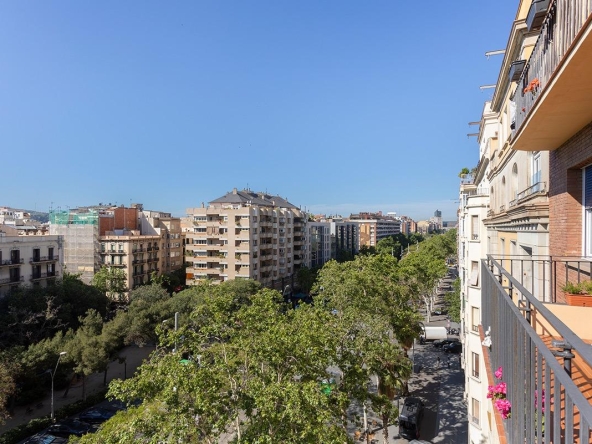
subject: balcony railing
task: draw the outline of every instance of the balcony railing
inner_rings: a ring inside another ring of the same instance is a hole
[[[592,406],[589,400],[591,384],[588,376],[592,368],[592,348],[572,331],[495,259],[490,256],[482,262],[481,270],[482,282],[481,302],[482,324],[483,331],[489,330],[491,343],[488,353],[491,367],[488,371],[490,375],[500,366],[503,370],[503,380],[507,386],[507,398],[511,403],[512,414],[503,424],[508,443],[530,443],[541,442],[541,436],[544,429],[544,442],[585,444],[590,442],[590,426],[592,422]]]
[[[521,192],[517,193],[516,200],[518,204],[523,201],[529,197],[533,195],[546,193],[546,182],[537,182]]]
[[[525,255],[490,255],[495,260],[523,286],[540,301],[550,303],[563,303],[564,299],[563,287],[567,282],[578,283],[584,280],[592,279],[592,261],[585,257],[569,257]]]
[[[17,276],[19,277],[14,277],[4,278],[0,279],[0,285],[9,284],[17,284],[23,282],[24,282],[24,276]]]
[[[4,260],[0,261],[0,266],[14,266],[24,264],[24,259],[19,259],[17,260]]]
[[[55,256],[38,256],[40,257],[36,257],[30,258],[29,263],[36,263],[53,261],[57,261],[59,257]]]
[[[570,48],[579,32],[592,12],[592,3],[588,0],[552,0],[549,10],[543,22],[538,39],[531,55],[522,73],[515,94],[516,112],[516,123],[514,133],[519,130],[540,94],[545,88],[553,74]],[[535,78],[539,82],[534,93],[524,91]]]
[[[46,273],[35,273],[31,274],[30,279],[31,281],[35,281],[44,279],[48,279],[55,278],[59,276],[59,272],[48,272]]]

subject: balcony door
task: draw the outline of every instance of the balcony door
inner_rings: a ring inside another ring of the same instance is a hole
[[[532,253],[532,248],[524,246],[521,246],[522,250],[522,254],[525,256],[520,265],[522,274],[521,278],[521,282],[525,289],[536,297],[535,293],[534,283]]]
[[[532,156],[532,168],[531,185],[532,187],[531,192],[534,193],[541,191],[541,187],[540,183],[541,179],[541,152],[533,152]]]

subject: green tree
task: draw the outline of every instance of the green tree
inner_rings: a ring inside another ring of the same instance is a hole
[[[346,432],[339,423],[334,401],[339,394],[327,396],[320,390],[320,381],[327,377],[327,367],[334,362],[337,343],[331,329],[326,327],[336,320],[328,311],[319,307],[305,306],[297,310],[284,310],[279,292],[264,289],[237,306],[237,293],[219,286],[205,289],[202,301],[178,332],[159,329],[164,348],[178,342],[180,351],[176,354],[159,352],[143,365],[137,377],[126,381],[114,381],[110,387],[110,394],[126,401],[141,398],[145,403],[108,423],[96,434],[83,437],[81,442],[121,442],[133,437],[135,442],[155,442],[162,439],[171,442],[217,442],[223,433],[229,432],[242,442],[297,443],[328,441],[341,442],[346,440]],[[181,360],[181,356],[188,356],[189,360]]]
[[[86,399],[86,377],[91,374],[96,372],[105,371],[109,363],[109,354],[101,337],[103,326],[103,322],[100,314],[93,310],[89,310],[87,316],[80,319],[81,326],[76,332],[72,338],[66,345],[67,354],[64,361],[69,362],[76,373],[82,375],[83,381],[83,398]]]
[[[460,322],[461,303],[460,288],[460,280],[458,277],[453,283],[453,291],[446,294],[445,299],[447,306],[448,310],[448,314],[451,320],[455,322]]]
[[[98,289],[110,299],[115,302],[124,302],[124,296],[127,291],[127,279],[125,271],[119,268],[103,266],[93,277],[92,281],[92,285]]]
[[[2,424],[8,415],[8,410],[9,408],[8,403],[11,398],[16,392],[15,375],[16,371],[14,362],[9,359],[6,353],[0,353],[0,424]]]
[[[389,255],[366,256],[360,255],[353,261],[342,264],[334,262],[326,264],[319,274],[318,286],[323,288],[323,297],[338,321],[335,331],[339,334],[339,351],[337,366],[342,372],[342,379],[340,387],[346,394],[346,400],[341,406],[343,417],[351,401],[372,401],[374,408],[385,418],[393,419],[393,412],[387,401],[388,396],[386,392],[373,397],[368,394],[367,383],[372,374],[379,378],[379,387],[392,392],[397,384],[409,378],[411,364],[405,353],[405,349],[410,347],[412,341],[419,333],[419,323],[420,317],[412,303],[413,295],[406,286],[395,258]]]

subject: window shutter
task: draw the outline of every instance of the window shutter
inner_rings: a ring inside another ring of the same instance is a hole
[[[592,207],[592,165],[585,168],[585,175],[584,179],[585,185],[585,202],[584,200],[585,207]]]

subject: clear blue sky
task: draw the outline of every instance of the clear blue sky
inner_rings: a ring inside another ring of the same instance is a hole
[[[39,211],[95,204],[142,202],[146,208],[184,215],[186,209],[214,199],[235,187],[278,194],[315,213],[348,215],[359,211],[393,211],[423,220],[440,208],[445,220],[456,220],[459,170],[478,163],[478,145],[467,122],[479,120],[484,101],[490,99],[493,90],[480,91],[479,86],[496,83],[502,56],[485,57],[485,51],[505,48],[518,1],[311,1],[69,1],[39,1],[1,1],[0,5],[0,168],[3,183],[0,204]]]

